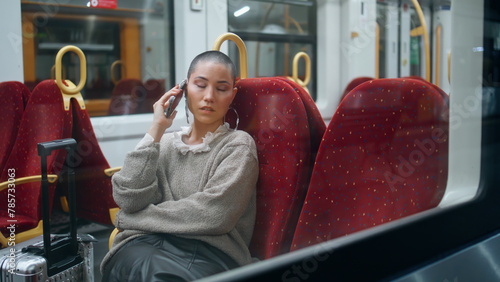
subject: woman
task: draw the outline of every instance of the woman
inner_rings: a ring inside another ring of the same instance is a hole
[[[252,262],[248,248],[253,230],[256,210],[255,201],[256,194],[255,190],[258,174],[258,162],[255,144],[251,136],[244,132],[230,129],[224,118],[236,93],[235,83],[236,73],[235,66],[225,54],[217,51],[207,51],[197,56],[192,62],[188,71],[188,80],[185,92],[187,105],[195,118],[190,127],[179,132],[164,134],[176,116],[176,111],[167,119],[164,114],[170,96],[181,95],[182,90],[177,86],[169,90],[154,105],[154,119],[149,131],[133,152],[128,153],[122,170],[112,178],[114,199],[121,209],[117,216],[115,224],[121,232],[116,236],[113,247],[104,259],[101,268],[103,272],[103,281],[178,281],[193,280]]]

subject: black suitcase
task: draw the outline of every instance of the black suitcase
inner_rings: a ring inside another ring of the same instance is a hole
[[[71,166],[71,162],[75,160],[74,155],[76,147],[76,141],[70,138],[41,143],[38,144],[38,153],[41,157],[42,169],[42,203],[49,203],[49,187],[47,177],[47,164],[46,159],[53,150],[64,149],[68,152],[67,157],[67,177],[70,213],[70,234],[54,235],[50,233],[50,214],[49,205],[42,205],[44,235],[4,249],[0,251],[0,265],[1,271],[0,282],[9,281],[94,281],[93,264],[93,246],[94,238],[89,235],[77,235],[74,169]]]

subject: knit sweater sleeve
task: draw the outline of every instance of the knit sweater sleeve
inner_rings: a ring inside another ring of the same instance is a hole
[[[113,197],[118,206],[125,212],[135,212],[144,208],[150,204],[160,202],[162,198],[162,194],[158,187],[158,182],[156,174],[158,164],[159,152],[159,143],[152,143],[147,146],[140,146],[133,151],[128,153],[125,158],[124,165],[120,171],[113,175],[112,181],[113,185]]]
[[[216,166],[210,178],[202,191],[176,201],[165,201],[159,204],[150,204],[144,209],[134,213],[123,210],[117,215],[117,227],[121,229],[131,229],[152,232],[191,235],[218,235],[225,234],[233,230],[250,203],[254,194],[258,175],[258,164],[255,149],[246,145],[225,146],[217,156]]]

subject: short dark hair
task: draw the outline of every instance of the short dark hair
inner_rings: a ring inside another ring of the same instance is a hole
[[[202,61],[206,61],[211,62],[223,64],[227,66],[230,70],[232,78],[233,78],[233,83],[236,79],[237,75],[237,71],[235,66],[231,59],[225,54],[219,51],[213,50],[209,50],[211,51],[206,51],[196,56],[192,61],[188,70],[187,76],[188,80],[190,76],[194,71],[198,63]]]

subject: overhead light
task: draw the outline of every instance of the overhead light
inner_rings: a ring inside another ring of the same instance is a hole
[[[245,6],[243,7],[238,10],[234,12],[234,17],[238,17],[246,13],[250,10],[250,7],[249,6]]]

